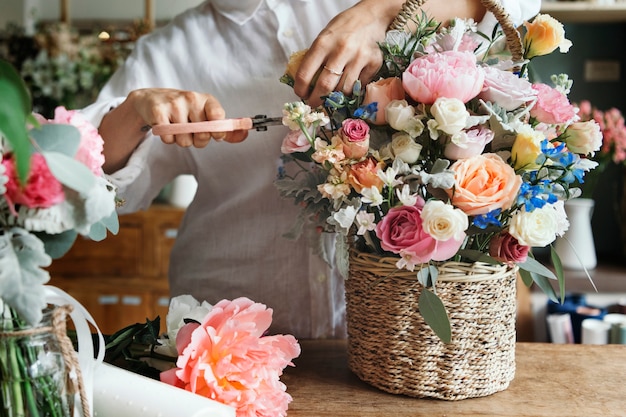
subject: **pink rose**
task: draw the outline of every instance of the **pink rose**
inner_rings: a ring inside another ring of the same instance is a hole
[[[376,226],[375,232],[381,243],[381,247],[385,250],[398,254],[411,254],[411,261],[415,264],[428,262],[432,260],[437,261],[443,261],[452,257],[458,250],[463,242],[452,238],[446,241],[438,241],[424,231],[422,222],[421,213],[425,203],[420,196],[415,206],[402,206],[391,208],[386,215]]]
[[[560,91],[545,84],[539,83],[531,85],[536,92],[538,97],[536,104],[532,108],[530,114],[540,122],[548,124],[560,124],[569,122],[576,117],[576,108],[570,104],[566,96]]]
[[[526,261],[530,248],[529,246],[521,245],[516,238],[506,232],[505,232],[495,237],[490,241],[489,250],[490,256],[501,262],[511,262],[518,263]]]
[[[22,187],[18,179],[15,164],[13,158],[6,158],[2,159],[2,163],[5,167],[8,181],[5,185],[6,189],[5,197],[10,204],[24,205],[29,208],[48,208],[64,201],[65,197],[61,183],[54,176],[50,171],[43,156],[38,153],[34,153],[31,157],[31,165],[29,174],[26,185]]]
[[[369,135],[370,127],[366,122],[360,119],[347,119],[342,122],[342,127],[340,131],[340,137],[343,144],[343,150],[345,157],[353,159],[360,159],[369,153]]]
[[[403,86],[408,95],[419,103],[433,104],[438,97],[456,98],[465,103],[477,96],[483,87],[484,75],[482,68],[477,66],[475,55],[470,52],[447,51],[443,52],[425,55],[414,60],[403,74]]]
[[[492,141],[494,137],[494,132],[489,129],[482,126],[479,126],[459,133],[453,137],[451,142],[447,144],[444,150],[445,157],[452,160],[457,160],[467,158],[478,155],[482,153],[486,145]]]
[[[455,172],[455,186],[447,191],[453,205],[461,209],[469,216],[485,214],[499,208],[505,210],[511,207],[515,201],[522,182],[521,177],[515,173],[514,169],[495,154],[483,154],[456,161],[450,168]]]
[[[300,355],[300,347],[295,338],[289,335],[263,336],[270,326],[272,319],[272,309],[243,297],[233,300],[223,300],[215,305],[200,325],[193,329],[189,342],[178,358],[177,369],[161,374],[163,381],[236,408],[237,417],[250,417],[262,415],[285,415],[291,396],[285,392],[286,387],[279,379],[285,367],[292,364],[292,359]],[[180,337],[185,337],[184,332]]]
[[[501,107],[508,111],[515,110],[524,104],[533,100],[536,96],[536,92],[533,90],[532,85],[529,81],[516,75],[511,72],[502,70],[492,67],[484,67],[485,78],[483,89],[478,97],[486,101],[498,104]]]
[[[73,110],[68,110],[60,106],[55,109],[54,119],[48,121],[57,124],[68,124],[72,125],[78,129],[81,135],[80,144],[76,154],[75,159],[84,164],[90,171],[96,175],[101,176],[103,172],[101,168],[104,163],[103,146],[104,142],[98,131],[79,111]]]
[[[400,79],[396,77],[383,79],[370,83],[366,85],[366,91],[363,104],[366,105],[375,102],[377,103],[377,109],[376,118],[373,124],[380,125],[386,124],[386,115],[385,108],[392,100],[403,100],[405,97],[405,93]]]
[[[281,152],[285,154],[300,152],[307,152],[311,148],[311,144],[301,130],[291,130],[286,136],[283,140],[281,147]]]

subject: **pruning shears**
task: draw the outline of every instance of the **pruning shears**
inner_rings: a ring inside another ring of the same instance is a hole
[[[257,115],[252,117],[237,118],[198,122],[178,123],[156,125],[152,126],[152,133],[157,136],[166,135],[172,135],[193,133],[216,132],[226,132],[238,130],[250,130],[254,129],[258,131],[266,131],[269,126],[282,125],[282,117],[268,117],[265,115]]]

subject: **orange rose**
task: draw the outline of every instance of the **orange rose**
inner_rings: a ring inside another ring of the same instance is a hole
[[[356,191],[360,193],[362,189],[367,188],[376,187],[379,191],[382,190],[384,183],[378,176],[378,172],[382,169],[384,165],[382,162],[378,162],[372,158],[367,159],[351,166],[348,176],[348,182]]]
[[[485,214],[496,209],[509,209],[515,201],[522,182],[521,177],[516,174],[512,167],[507,164],[496,154],[482,154],[456,161],[450,168],[455,172],[455,187],[447,191],[453,204],[471,216]]]
[[[379,125],[386,124],[385,108],[392,100],[403,100],[405,97],[405,93],[402,85],[402,81],[399,78],[393,77],[391,78],[381,79],[375,82],[370,83],[366,85],[366,91],[363,104],[366,105],[375,102],[377,103],[377,112],[374,124]]]
[[[572,45],[571,41],[565,39],[565,32],[562,24],[551,16],[543,14],[538,14],[532,22],[525,22],[524,24],[526,31],[524,38],[525,58],[529,59],[536,56],[547,55],[559,47],[561,52],[567,52]]]

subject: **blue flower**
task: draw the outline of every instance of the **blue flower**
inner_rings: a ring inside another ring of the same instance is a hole
[[[473,221],[473,225],[474,225],[481,229],[486,229],[490,224],[494,225],[498,227],[502,227],[502,223],[498,220],[497,216],[499,216],[501,212],[501,209],[496,209],[483,215],[479,215],[474,217]]]
[[[353,115],[355,118],[366,119],[374,119],[378,110],[378,106],[377,102],[373,102],[363,106],[361,106],[355,110]]]

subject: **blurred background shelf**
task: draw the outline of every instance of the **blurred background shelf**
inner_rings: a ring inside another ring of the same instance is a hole
[[[619,1],[612,4],[598,4],[594,2],[586,1],[543,1],[540,12],[548,14],[564,23],[585,23],[608,22],[626,22],[626,1]]]

